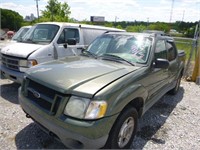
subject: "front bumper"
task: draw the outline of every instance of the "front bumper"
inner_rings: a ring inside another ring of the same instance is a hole
[[[19,72],[17,71],[11,70],[7,68],[1,64],[0,69],[2,77],[3,76],[6,78],[11,80],[17,83],[20,83],[21,84],[23,80],[24,74],[23,72]]]
[[[104,146],[108,138],[109,131],[110,131],[118,115],[113,115],[115,116],[105,118],[95,121],[85,121],[70,119],[70,118],[65,121],[65,122],[59,119],[59,116],[55,115],[56,116],[51,116],[49,115],[33,104],[27,99],[20,94],[20,88],[19,91],[19,101],[23,109],[35,122],[39,124],[42,129],[51,135],[53,135],[69,148],[77,149],[84,148],[89,149],[100,148]]]

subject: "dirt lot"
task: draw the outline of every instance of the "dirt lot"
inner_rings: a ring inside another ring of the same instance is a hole
[[[146,113],[139,121],[139,126],[137,135],[133,142],[132,147],[134,149],[193,149],[200,149],[200,87],[194,83],[184,82],[184,80],[181,84],[180,92],[175,96],[166,95],[148,111]],[[63,144],[53,139],[45,133],[39,129],[39,128],[31,119],[27,119],[24,113],[21,109],[18,100],[17,95],[17,91],[20,85],[5,79],[4,80],[0,79],[1,90],[0,103],[0,149],[62,149],[66,148]]]

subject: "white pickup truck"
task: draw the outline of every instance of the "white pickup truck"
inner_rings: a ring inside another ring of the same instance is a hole
[[[2,60],[0,68],[1,74],[2,77],[7,78],[17,83],[21,83],[23,79],[24,73],[27,69],[31,67],[41,63],[50,61],[67,56],[76,55],[80,54],[82,49],[86,48],[96,37],[106,32],[110,31],[125,32],[124,30],[117,29],[98,26],[78,24],[68,23],[44,22],[46,23],[39,23],[33,26],[22,39],[18,42],[14,44],[6,46],[1,50],[1,54]],[[67,41],[71,41],[75,40],[77,45],[72,45]]]

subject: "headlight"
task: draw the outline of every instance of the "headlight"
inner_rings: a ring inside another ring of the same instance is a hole
[[[107,103],[104,101],[92,101],[89,99],[73,96],[72,96],[68,102],[64,110],[64,114],[70,116],[81,119],[96,119],[101,118],[105,115],[107,107]]]
[[[66,106],[64,112],[65,115],[67,115],[78,118],[84,118],[84,115],[87,108],[90,100],[89,99],[81,98],[73,96],[72,96]]]
[[[27,67],[27,60],[20,60],[19,62],[19,66],[22,66]]]
[[[35,60],[20,60],[19,62],[19,66],[24,67],[31,67],[37,65],[37,61]]]

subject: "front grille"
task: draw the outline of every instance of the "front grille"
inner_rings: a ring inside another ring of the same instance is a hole
[[[2,64],[6,67],[12,70],[20,71],[19,70],[19,62],[20,58],[6,55],[3,54],[2,57]]]
[[[26,94],[27,92],[26,97],[30,100],[35,104],[40,107],[44,110],[51,115],[55,115],[61,102],[64,97],[65,96],[61,93],[49,88],[31,80],[27,78],[26,81],[27,83],[25,91]]]

